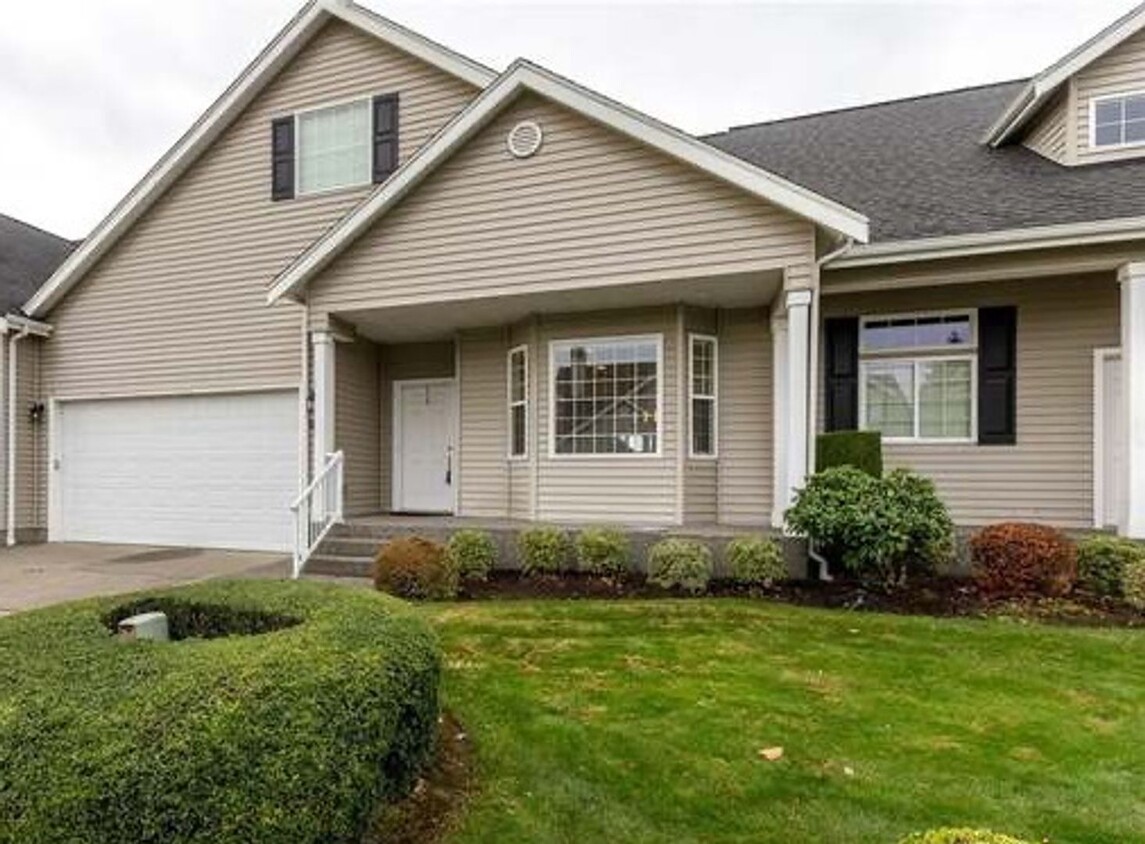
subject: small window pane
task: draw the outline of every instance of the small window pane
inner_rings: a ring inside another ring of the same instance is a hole
[[[863,322],[862,346],[865,351],[884,351],[902,349],[937,348],[941,347],[967,345],[973,342],[971,319],[968,314],[954,314],[870,320]]]
[[[714,429],[714,415],[715,405],[713,399],[695,398],[693,402],[693,431],[693,453],[697,455],[711,455],[715,453]]]
[[[522,457],[527,455],[527,418],[528,396],[528,374],[527,349],[521,348],[511,352],[509,358],[510,381],[509,388],[510,457]],[[563,389],[568,390],[569,386],[565,385]],[[560,425],[558,420],[558,430]]]
[[[1097,125],[1119,124],[1123,118],[1123,101],[1119,99],[1101,101],[1097,103],[1095,109],[1095,119]]]
[[[972,374],[970,361],[922,361],[919,365],[919,396],[920,436],[924,438],[970,438],[972,421]]]
[[[298,117],[298,165],[300,194],[368,183],[371,178],[370,117],[369,102],[362,101],[304,113]]]
[[[1145,120],[1135,120],[1125,123],[1125,143],[1135,143],[1145,141]]]
[[[1097,126],[1095,130],[1095,141],[1097,146],[1101,146],[1114,145],[1122,143],[1122,128],[1120,124],[1103,126]]]
[[[1124,118],[1129,121],[1136,120],[1145,119],[1145,95],[1138,95],[1126,98],[1124,109]]]
[[[864,380],[866,413],[864,423],[865,429],[880,431],[885,437],[912,437],[914,433],[914,366],[912,362],[868,362],[865,366]]]

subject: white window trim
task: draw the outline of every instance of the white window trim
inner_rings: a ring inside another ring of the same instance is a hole
[[[523,344],[512,347],[507,354],[507,425],[508,429],[507,458],[512,462],[519,462],[528,461],[530,454],[530,412],[529,408],[531,396],[530,391],[530,370],[529,349],[528,345]],[[513,450],[513,411],[518,406],[524,406],[524,452],[516,455]],[[519,401],[513,401],[513,357],[518,354],[522,354],[524,358],[524,398]]]
[[[373,95],[352,97],[328,102],[296,111],[293,116],[294,120],[295,147],[294,154],[294,172],[295,198],[306,198],[326,195],[354,189],[372,184],[373,150],[369,150],[371,161],[370,173],[364,181],[333,186],[317,190],[303,191],[301,178],[302,145],[301,120],[305,115],[351,105],[365,104],[368,112],[368,124],[372,124],[373,116],[370,112]],[[368,148],[372,139],[372,131],[367,132]]]
[[[689,458],[696,460],[717,460],[719,453],[719,344],[717,336],[699,333],[689,333],[687,337],[688,347],[688,429],[687,433]],[[694,412],[695,402],[697,398],[710,400],[712,404],[712,451],[708,453],[697,453],[694,449],[695,442],[694,431]],[[712,343],[712,393],[708,395],[699,395],[694,392],[695,378],[694,342],[698,340]]]
[[[859,356],[876,358],[949,353],[953,350],[978,352],[978,310],[962,308],[939,310],[867,315],[860,317],[859,344]],[[928,346],[899,347],[888,349],[864,349],[863,344],[864,330],[870,323],[912,319],[920,319],[950,316],[965,316],[969,318],[971,334],[971,342],[964,345],[947,344]]]
[[[583,336],[550,340],[548,354],[548,458],[558,461],[637,460],[659,459],[663,456],[664,412],[663,392],[664,384],[664,334],[656,334],[607,336]],[[655,343],[657,351],[656,432],[656,451],[634,454],[561,454],[556,451],[556,378],[555,351],[561,347],[588,344],[619,343]]]
[[[1139,89],[1091,97],[1089,101],[1088,124],[1088,141],[1090,150],[1096,152],[1115,151],[1145,147],[1145,141],[1122,142],[1115,144],[1098,145],[1096,141],[1096,112],[1098,104],[1107,101],[1145,95],[1145,89]]]
[[[978,309],[959,308],[939,310],[865,315],[860,318],[859,343],[859,428],[866,431],[867,367],[868,362],[887,363],[908,363],[914,366],[913,387],[913,429],[916,435],[909,437],[883,436],[883,442],[894,445],[951,445],[976,444],[978,439]],[[918,364],[922,362],[943,362],[948,361],[966,361],[970,363],[971,377],[971,424],[969,437],[923,437],[917,435],[920,428],[920,414]],[[917,346],[878,350],[863,350],[863,330],[870,322],[966,315],[970,319],[971,342],[964,345]]]

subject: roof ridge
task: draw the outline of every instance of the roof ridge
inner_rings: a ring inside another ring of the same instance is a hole
[[[736,131],[803,120],[876,108],[980,90],[1017,84],[1030,81],[1028,76],[1013,79],[965,86],[951,89],[877,101],[851,106],[842,107],[743,124],[732,125],[723,130],[698,136],[702,138],[710,138]]]
[[[70,244],[75,242],[70,239],[57,234],[42,227],[5,213],[0,212],[0,217],[6,220],[52,238],[65,244]]]

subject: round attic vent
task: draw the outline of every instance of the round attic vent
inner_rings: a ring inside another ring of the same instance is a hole
[[[531,120],[518,123],[509,132],[507,140],[507,148],[513,156],[523,159],[532,156],[540,149],[543,139],[543,133],[540,125],[536,122]]]

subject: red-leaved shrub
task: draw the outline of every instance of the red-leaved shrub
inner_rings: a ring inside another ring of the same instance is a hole
[[[1069,592],[1077,578],[1077,549],[1073,542],[1060,531],[1047,526],[1024,523],[1004,523],[984,528],[972,538],[970,543],[975,583],[983,593],[996,597],[1017,597],[1028,595],[1060,596]]]

